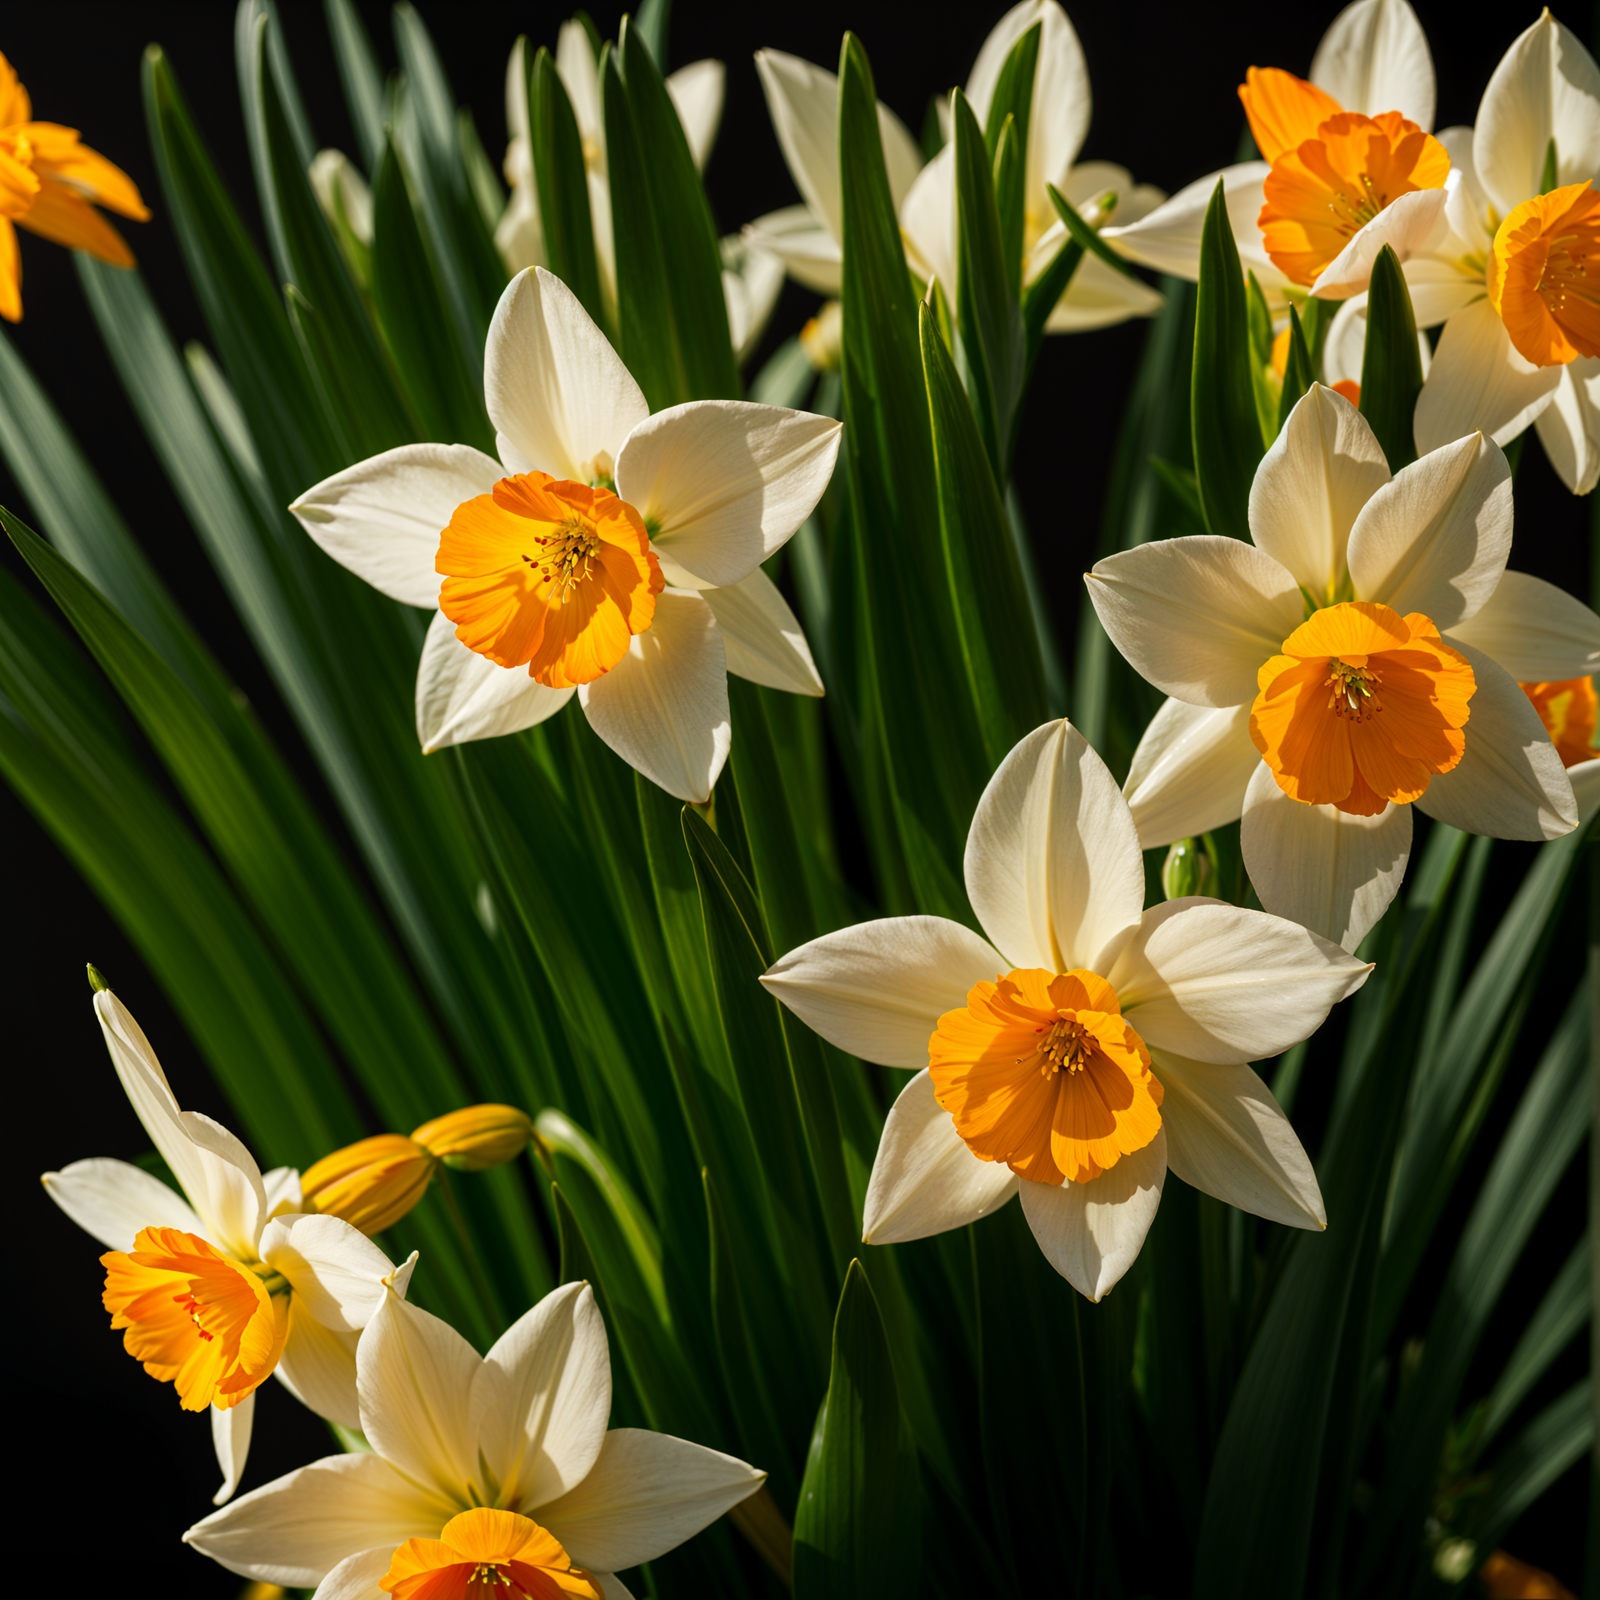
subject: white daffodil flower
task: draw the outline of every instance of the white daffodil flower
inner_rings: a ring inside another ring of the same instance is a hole
[[[1263,159],[1235,164],[1194,181],[1136,221],[1106,227],[1104,237],[1131,260],[1197,282],[1204,218],[1219,177],[1242,266],[1254,273],[1276,317],[1316,285],[1319,293],[1343,297],[1360,289],[1359,264],[1369,268],[1381,245],[1389,242],[1402,258],[1438,239],[1449,162],[1429,135],[1435,112],[1435,76],[1426,37],[1407,0],[1358,0],[1341,10],[1317,47],[1308,83],[1276,70],[1252,69],[1240,91]],[[1381,193],[1385,205],[1338,209],[1340,193],[1322,190],[1302,172],[1288,173],[1293,187],[1277,199],[1275,232],[1263,229],[1269,182],[1281,157],[1293,162],[1303,141],[1317,138],[1324,120],[1343,114],[1357,114],[1341,135],[1349,143],[1323,151],[1329,166],[1348,178],[1349,193],[1373,194],[1364,179],[1368,138],[1377,138],[1383,154],[1382,184],[1392,183],[1397,165],[1413,173],[1400,194]],[[1411,125],[1415,132],[1404,140],[1400,126],[1383,120],[1389,113]]]
[[[487,1591],[627,1600],[628,1591],[612,1574],[664,1555],[760,1488],[766,1475],[733,1458],[678,1438],[638,1429],[608,1429],[612,1389],[606,1332],[590,1286],[572,1282],[543,1297],[481,1357],[451,1326],[391,1295],[363,1333],[357,1351],[361,1423],[372,1452],[325,1458],[253,1491],[189,1529],[184,1540],[230,1570],[255,1581],[315,1590],[316,1600],[384,1600],[385,1580],[435,1573],[438,1586],[415,1592],[465,1594],[475,1566]]]
[[[964,926],[932,915],[885,919],[828,934],[783,956],[761,979],[772,993],[829,1042],[865,1060],[919,1071],[894,1102],[883,1132],[865,1200],[864,1238],[876,1244],[913,1240],[969,1224],[1019,1194],[1027,1221],[1051,1265],[1087,1297],[1098,1301],[1130,1267],[1154,1218],[1167,1170],[1238,1208],[1303,1229],[1327,1223],[1314,1172],[1288,1121],[1248,1061],[1273,1056],[1309,1035],[1372,970],[1323,938],[1282,919],[1196,896],[1144,910],[1145,873],[1134,819],[1103,762],[1067,722],[1041,726],[1007,754],[980,799],[967,840],[964,881],[984,939]]]
[[[965,92],[980,126],[986,124],[1001,69],[1018,39],[1035,24],[1042,24],[1032,97],[1024,182],[1024,285],[1030,284],[1047,268],[1067,238],[1047,191],[1052,184],[1092,226],[1104,219],[1107,197],[1115,198],[1114,217],[1129,223],[1152,212],[1166,198],[1158,188],[1135,184],[1126,168],[1102,161],[1074,165],[1091,120],[1091,96],[1087,66],[1076,34],[1058,0],[1022,0],[1004,15],[982,45]],[[922,279],[937,276],[952,306],[956,297],[957,205],[953,144],[948,143],[920,173],[899,211],[912,271]],[[1152,314],[1163,304],[1159,292],[1087,255],[1045,325],[1048,333],[1085,331]]]
[[[210,1410],[214,1445],[225,1480],[214,1503],[230,1498],[243,1472],[251,1438],[255,1388],[273,1373],[318,1414],[348,1427],[357,1426],[355,1336],[386,1298],[386,1280],[403,1292],[415,1258],[397,1270],[366,1236],[340,1218],[300,1214],[300,1176],[292,1168],[263,1172],[235,1135],[202,1113],[181,1110],[144,1032],[112,992],[100,988],[93,1004],[114,1068],[136,1114],[184,1194],[136,1166],[106,1157],[81,1160],[41,1178],[48,1194],[74,1222],[107,1246],[105,1303],[128,1351],[157,1379],[174,1382],[184,1410]]]
[[[1248,511],[1253,544],[1211,535],[1156,541],[1100,561],[1086,579],[1101,624],[1132,666],[1169,697],[1136,749],[1125,790],[1146,849],[1240,819],[1243,859],[1263,905],[1353,950],[1398,892],[1411,846],[1411,803],[1463,832],[1541,841],[1568,833],[1578,821],[1571,782],[1524,685],[1575,679],[1600,667],[1600,617],[1561,588],[1506,568],[1513,517],[1511,475],[1500,448],[1477,433],[1424,456],[1392,476],[1367,420],[1341,395],[1315,384],[1296,407],[1255,474]]]
[[[484,354],[486,405],[497,432],[498,461],[467,445],[402,446],[357,464],[309,490],[289,509],[327,553],[394,600],[436,611],[418,664],[417,725],[423,750],[519,731],[545,720],[576,694],[590,726],[613,750],[661,788],[686,801],[706,801],[730,748],[726,672],[790,692],[819,695],[823,690],[798,621],[759,565],[783,545],[815,507],[833,471],[842,428],[831,418],[740,401],[692,401],[652,415],[636,382],[571,291],[543,268],[520,273],[501,295]]]
[[[837,296],[841,290],[843,206],[839,172],[837,75],[792,55],[765,48],[754,56],[775,131],[803,203],[764,215],[743,229],[745,241],[779,260],[797,282],[826,295]],[[923,165],[920,150],[900,120],[881,101],[876,109],[892,201],[898,209]]]

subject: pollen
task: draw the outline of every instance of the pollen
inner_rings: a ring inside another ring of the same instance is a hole
[[[1382,710],[1375,692],[1382,678],[1372,667],[1354,665],[1336,657],[1329,661],[1329,674],[1323,685],[1330,689],[1329,708],[1336,715],[1360,723],[1368,720]]]
[[[1553,190],[1513,208],[1498,228],[1487,269],[1487,295],[1519,353],[1538,366],[1564,365],[1580,357],[1600,357],[1600,197],[1590,181]]]

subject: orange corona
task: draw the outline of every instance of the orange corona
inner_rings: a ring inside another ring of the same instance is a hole
[[[1568,768],[1595,759],[1594,741],[1600,714],[1600,702],[1592,678],[1584,677],[1572,680],[1526,683],[1520,685],[1537,711],[1564,766]]]
[[[1581,357],[1600,357],[1600,196],[1589,182],[1559,188],[1518,205],[1505,218],[1497,232],[1487,269],[1487,295],[1519,353],[1538,366],[1562,365]]]
[[[522,1595],[534,1600],[605,1600],[600,1586],[588,1573],[574,1567],[554,1536],[527,1517],[503,1510],[477,1507],[457,1515],[446,1524],[439,1539],[411,1538],[398,1548],[378,1588],[399,1600],[511,1600]]]

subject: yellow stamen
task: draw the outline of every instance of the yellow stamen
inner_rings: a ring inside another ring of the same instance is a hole
[[[1581,357],[1600,356],[1600,196],[1589,181],[1557,189],[1523,203],[1509,212],[1496,233],[1486,278],[1488,299],[1501,318],[1512,343],[1526,359],[1540,366],[1563,365]]]
[[[529,1518],[506,1510],[476,1507],[450,1519],[437,1539],[411,1538],[396,1549],[389,1568],[377,1586],[396,1600],[431,1600],[435,1597],[526,1596],[533,1600],[604,1600],[601,1588],[588,1572],[576,1567],[553,1535]]]

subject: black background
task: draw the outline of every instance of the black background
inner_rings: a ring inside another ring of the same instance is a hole
[[[177,1543],[179,1531],[206,1511],[217,1481],[205,1420],[180,1413],[171,1389],[143,1378],[121,1352],[99,1306],[98,1248],[40,1194],[35,1174],[87,1155],[135,1156],[147,1145],[107,1066],[82,972],[87,959],[104,967],[155,1043],[184,1104],[227,1118],[227,1108],[164,998],[121,932],[31,816],[0,790],[8,862],[5,901],[14,939],[5,994],[11,1111],[6,1212],[25,1259],[12,1264],[11,1438],[24,1492],[14,1536],[41,1561],[34,1584],[10,1566],[7,1586],[26,1593],[85,1561],[139,1593],[233,1595],[238,1582]],[[175,338],[206,340],[149,157],[139,86],[140,51],[154,40],[166,49],[221,172],[248,219],[256,213],[235,80],[232,8],[226,4],[55,3],[5,7],[0,43],[32,95],[35,117],[68,123],[132,175],[156,215],[148,225],[122,224]],[[1114,160],[1169,191],[1231,159],[1243,124],[1233,88],[1252,63],[1304,72],[1333,8],[1244,1],[1228,6],[1162,3],[1077,5],[1071,12],[1089,61],[1096,109],[1082,158]],[[963,80],[1001,5],[936,8],[860,0],[754,7],[677,0],[669,65],[714,55],[728,64],[727,108],[706,181],[723,232],[796,198],[768,121],[751,53],[770,45],[833,67],[846,25],[866,43],[881,95],[917,133],[931,93]],[[25,322],[5,331],[41,379],[183,608],[319,796],[319,781],[150,452],[99,343],[65,252],[22,233]],[[1144,330],[1138,325],[1047,341],[1030,396],[1015,468],[1018,491],[1035,533],[1042,579],[1067,649],[1100,522],[1099,494]],[[507,52],[519,31],[552,46],[567,5],[422,4],[457,97],[470,106],[492,159],[504,149],[503,85]],[[1472,121],[1482,84],[1536,7],[1485,8],[1468,27],[1460,5],[1417,0],[1439,74],[1438,126]],[[1517,484],[1517,564],[1588,596],[1585,510],[1564,492],[1530,433]],[[319,143],[355,152],[319,4],[280,0],[280,15]],[[1579,1467],[1514,1530],[1507,1547],[1577,1582],[1587,1469]],[[247,1489],[327,1451],[323,1428],[275,1383],[261,1389]],[[791,284],[778,308],[769,347],[808,316],[817,298]],[[393,66],[386,5],[357,0],[381,59]],[[28,505],[0,470],[0,501],[28,515]],[[614,34],[619,10],[603,3],[593,9],[603,33]],[[1557,1199],[1583,1205],[1584,1185],[1575,1172]],[[1537,1298],[1511,1289],[1506,1303],[1527,1310]],[[1542,1286],[1555,1259],[1532,1271]]]

